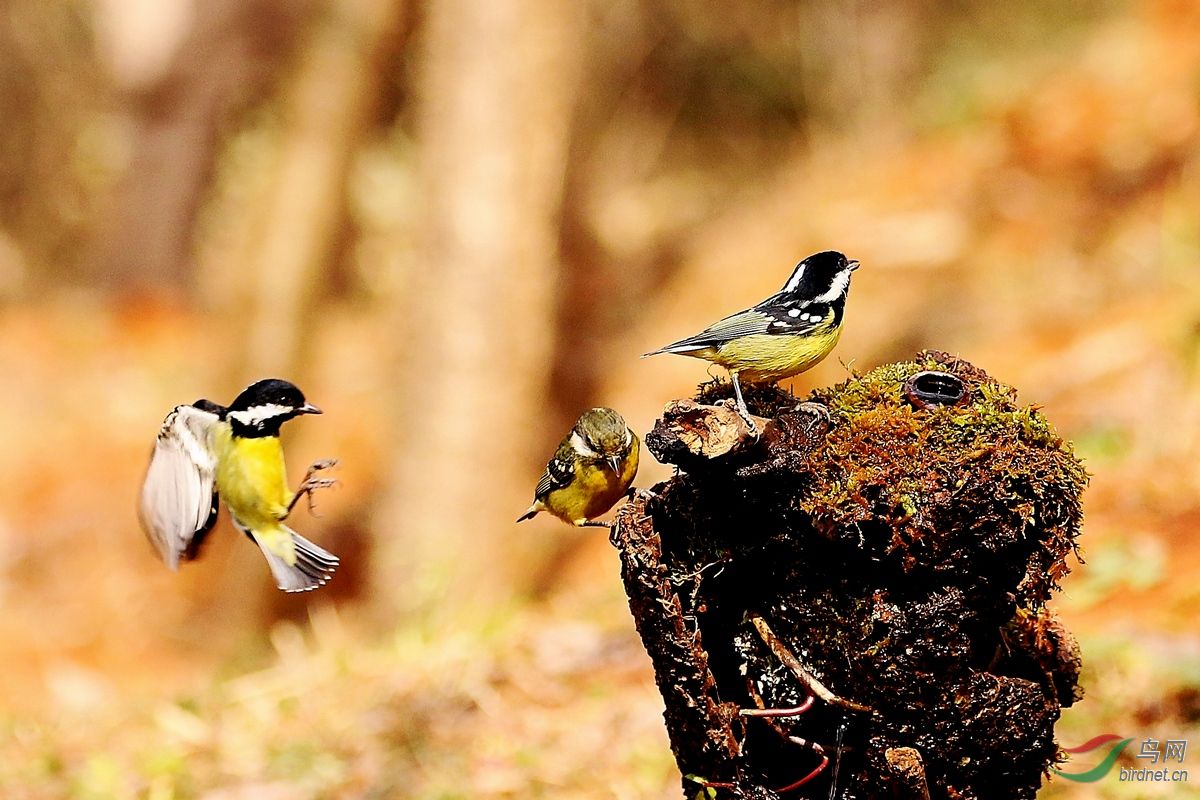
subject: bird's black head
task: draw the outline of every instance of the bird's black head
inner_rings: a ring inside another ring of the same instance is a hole
[[[799,262],[780,293],[794,297],[799,300],[806,302],[831,303],[845,295],[849,287],[851,273],[860,266],[858,261],[849,259],[838,251],[824,251],[812,255]]]
[[[320,409],[308,403],[299,388],[287,381],[278,379],[265,379],[252,384],[242,391],[229,406],[226,416],[237,435],[246,437],[278,435],[282,423],[300,414],[321,414]]]

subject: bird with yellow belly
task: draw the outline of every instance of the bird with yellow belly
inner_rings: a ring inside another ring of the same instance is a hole
[[[781,291],[754,306],[724,318],[698,333],[646,354],[674,353],[703,359],[724,367],[730,372],[739,412],[753,431],[757,431],[742,396],[741,381],[752,384],[772,383],[801,373],[816,365],[830,353],[840,337],[851,274],[860,264],[835,251],[824,251],[805,258],[795,268]]]
[[[197,557],[204,540],[216,521],[218,498],[223,498],[236,526],[259,546],[280,589],[291,592],[312,590],[328,582],[340,562],[336,556],[293,531],[285,523],[298,499],[319,488],[333,485],[333,479],[315,477],[315,473],[334,465],[332,460],[315,462],[295,493],[289,489],[279,429],[285,422],[301,415],[322,413],[306,400],[295,384],[279,379],[265,379],[248,386],[228,408],[204,399],[173,408],[161,427],[142,488],[138,513],[144,530],[165,563],[172,568]]]
[[[594,519],[607,511],[627,493],[636,475],[639,459],[640,441],[618,413],[608,408],[593,408],[583,414],[560,444],[537,485],[534,502],[517,521],[521,522],[545,511],[575,526],[608,526]]]

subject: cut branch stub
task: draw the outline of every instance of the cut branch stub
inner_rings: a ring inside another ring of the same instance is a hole
[[[1034,797],[1044,770],[1056,756],[1052,727],[1062,706],[1077,700],[1079,659],[1071,638],[1045,606],[1079,533],[1080,499],[1087,473],[1037,410],[1016,404],[1015,392],[959,359],[932,351],[822,391],[809,398],[829,409],[828,421],[801,408],[790,394],[769,386],[747,393],[747,405],[763,419],[757,440],[728,406],[729,385],[707,384],[694,401],[673,401],[646,440],[650,451],[682,472],[621,509],[612,534],[636,626],[655,667],[673,751],[684,776],[685,796],[748,797],[827,798],[832,794],[842,800],[886,796],[1017,800]],[[963,399],[953,404],[913,404],[905,383],[923,370],[963,383]]]
[[[745,452],[777,436],[774,421],[760,417],[753,417],[760,433],[758,438],[753,437],[745,420],[739,415],[731,402],[723,402],[718,405],[703,405],[692,400],[682,399],[669,402],[654,428],[647,436],[648,445],[662,453],[660,457],[676,464],[723,458]]]
[[[897,778],[896,782],[902,789],[896,796],[901,800],[930,800],[930,794],[925,775],[924,766],[920,754],[915,748],[907,747],[888,748],[885,752],[886,762]]]

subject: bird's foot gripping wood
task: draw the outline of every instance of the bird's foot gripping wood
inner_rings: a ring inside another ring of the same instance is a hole
[[[289,515],[301,497],[306,496],[309,513],[316,516],[315,512],[314,491],[335,486],[339,483],[338,479],[317,477],[317,473],[331,468],[337,465],[338,460],[332,458],[315,461],[309,467],[304,478],[300,484],[287,509]]]
[[[819,422],[822,422],[827,430],[832,427],[832,417],[827,407],[819,403],[810,401],[806,401],[801,403],[797,406],[797,410],[809,414],[812,418],[808,424],[807,429],[810,433]]]
[[[631,501],[640,497],[647,501],[653,499],[658,496],[651,490],[632,486],[625,492],[625,498],[627,501]]]
[[[731,373],[732,385],[735,393],[736,401],[736,409],[742,420],[746,423],[750,438],[756,441],[760,435],[760,431],[758,426],[749,411],[743,396],[737,372]]]

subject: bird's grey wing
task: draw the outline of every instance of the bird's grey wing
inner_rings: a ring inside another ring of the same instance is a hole
[[[220,417],[211,410],[190,405],[181,405],[172,410],[165,420],[156,440],[140,495],[139,517],[144,531],[164,562],[174,570],[180,561],[195,558],[205,535],[215,522],[218,498],[215,486],[216,461],[212,448],[212,431]]]
[[[647,355],[662,353],[683,353],[719,346],[733,339],[748,335],[768,333],[770,325],[774,320],[756,307],[739,312],[723,319],[694,335],[668,345]]]
[[[535,499],[542,500],[552,491],[563,488],[570,484],[574,478],[574,453],[568,436],[562,443],[548,464],[535,490]]]

